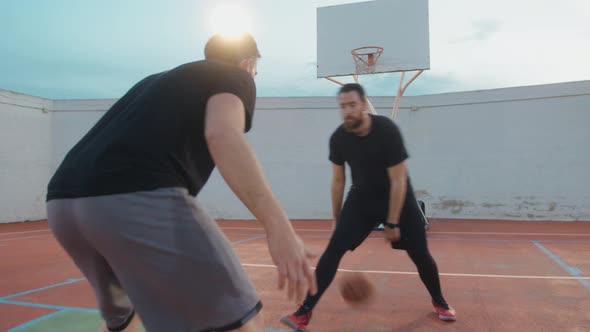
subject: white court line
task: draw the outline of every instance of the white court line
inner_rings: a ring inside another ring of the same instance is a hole
[[[515,235],[538,236],[590,236],[590,233],[535,233],[513,232],[458,232],[436,231],[430,231],[427,233],[436,234],[461,234],[470,235],[468,234],[477,235]],[[0,236],[5,236],[15,234],[22,234],[44,232],[50,232],[50,229],[43,230],[26,231],[18,232],[10,232],[0,233]],[[264,228],[244,227],[230,227],[220,226],[221,229],[249,230],[264,230]],[[332,232],[332,230],[326,229],[301,229],[295,228],[295,230],[303,231],[324,232]]]
[[[474,235],[511,235],[534,236],[590,236],[590,233],[580,233],[576,234],[568,233],[535,233],[513,232],[455,232],[433,231],[429,231],[428,234],[451,234]],[[0,233],[0,236],[5,236],[15,234],[23,234],[45,232],[51,232],[47,229],[45,230],[26,231],[18,232],[12,232]],[[264,228],[244,227],[220,227],[221,229],[234,230],[258,230],[256,231],[264,230]],[[0,239],[0,242],[4,241],[26,239],[40,237],[44,237],[52,234],[47,234],[47,235],[20,237],[8,239]],[[294,230],[299,231],[328,232],[331,234],[332,230],[318,229],[296,229]]]
[[[534,236],[538,235],[545,236],[590,236],[590,233],[532,233],[510,232],[450,232],[434,231],[430,231],[427,233],[440,234],[462,234],[485,235],[527,235]]]
[[[429,234],[462,234],[485,235],[522,235],[533,236],[537,235],[546,236],[590,236],[590,233],[535,233],[513,232],[452,232],[432,231],[428,231]],[[242,227],[224,227],[222,226],[219,228],[224,229],[251,230],[264,230],[264,228]],[[295,228],[296,231],[304,231],[327,232],[332,232],[332,230],[316,229],[301,229]]]
[[[6,232],[0,233],[0,236],[3,236],[15,234],[24,234],[31,233],[44,232],[48,232],[51,230],[49,229],[45,229],[41,230],[28,231],[12,232]]]
[[[590,280],[590,277],[579,277],[557,276],[546,276],[524,275],[509,275],[487,274],[474,274],[452,273],[439,273],[439,275],[444,276],[469,277],[496,278],[530,279],[541,279],[564,280]],[[370,274],[387,274],[410,275],[418,275],[418,272],[392,271],[364,270],[337,269],[338,271],[345,272],[360,272]],[[249,267],[277,268],[275,265],[261,264],[255,264],[243,263],[242,266]],[[311,267],[314,269],[316,267]]]
[[[49,234],[48,234],[46,235],[30,236],[26,237],[22,237],[6,239],[0,239],[0,242],[13,241],[26,239],[35,238],[48,237],[53,235]]]
[[[6,239],[0,239],[0,243],[8,241],[25,240],[25,239],[40,238],[51,236],[54,234],[46,234],[44,235],[30,236],[10,238]],[[234,235],[243,236],[247,235],[256,236],[252,239],[264,238],[267,235],[264,233],[236,233],[226,232],[225,235]],[[329,235],[325,235],[302,235],[303,237],[310,238],[327,238],[331,237]],[[380,236],[368,236],[366,240],[374,239],[378,239],[382,240],[384,238]],[[477,240],[483,240],[481,239],[474,239]],[[524,241],[530,241],[528,240],[521,240]]]
[[[246,230],[264,230],[264,228],[246,227],[232,227],[220,226],[221,229],[227,229]],[[295,228],[295,230],[303,231],[307,231],[326,232],[332,232],[332,230],[324,229],[301,229]]]
[[[0,244],[1,242],[12,241],[21,240],[35,238],[39,238],[53,236],[52,232],[51,234],[38,235],[34,236],[17,237],[13,238],[4,239],[0,239]],[[257,239],[262,238],[266,236],[266,234],[258,234],[238,233],[227,233],[227,235],[249,235],[254,236],[254,237],[243,240],[238,241],[238,243],[247,242],[244,240],[248,240],[248,241]]]

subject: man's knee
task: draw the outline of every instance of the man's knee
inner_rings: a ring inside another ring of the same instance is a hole
[[[418,247],[413,247],[406,250],[411,259],[415,261],[421,261],[428,260],[432,259],[431,255],[427,247],[425,246],[416,246]]]
[[[351,249],[352,246],[351,246],[350,242],[343,238],[333,238],[329,243],[323,255],[323,256],[327,256],[331,258],[335,258],[336,257],[341,258],[347,251]]]

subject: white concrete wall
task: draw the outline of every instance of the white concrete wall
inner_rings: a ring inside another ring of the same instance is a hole
[[[463,217],[553,220],[590,220],[590,148],[590,81],[565,84],[417,97],[406,99],[406,105],[416,107],[417,111],[404,111],[399,119],[412,154],[411,169],[419,196],[430,204],[432,215],[443,217]]]
[[[51,114],[46,112],[51,106],[51,101],[4,90],[0,90],[0,222],[6,222],[42,219],[46,218],[45,205],[46,186],[50,175],[49,169],[51,153]]]
[[[590,191],[586,188],[590,181],[590,155],[584,145],[590,142],[590,81],[549,85],[444,94],[428,96],[404,97],[397,121],[402,129],[411,157],[408,163],[418,197],[426,201],[429,216],[445,218],[485,218],[551,220],[590,220]],[[328,160],[328,138],[340,121],[335,98],[317,98],[262,98],[258,100],[253,131],[248,136],[254,147],[274,191],[292,218],[330,218],[330,164]],[[75,142],[115,100],[86,100],[82,101],[54,101],[52,170]],[[199,198],[216,218],[251,218],[250,214],[233,195],[219,174],[215,173]],[[393,98],[377,97],[371,100],[380,114],[390,115]]]

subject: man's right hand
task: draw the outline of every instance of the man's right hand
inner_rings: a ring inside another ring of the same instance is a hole
[[[315,255],[306,249],[301,239],[295,233],[291,227],[286,227],[280,224],[274,228],[270,228],[268,231],[267,239],[271,256],[274,263],[277,266],[279,277],[278,283],[281,290],[287,285],[288,300],[295,300],[296,303],[301,303],[308,292],[312,295],[317,292],[315,273],[312,271],[310,261]]]
[[[309,260],[312,256],[304,247],[303,243],[295,233],[285,213],[270,188],[252,148],[244,136],[245,124],[245,111],[243,103],[237,96],[227,93],[221,93],[210,98],[207,103],[205,137],[212,157],[220,173],[233,191],[265,228],[271,256],[279,271],[279,288],[283,289],[288,280],[288,292],[290,300],[294,297],[300,302],[308,290],[314,295],[316,291],[315,275],[312,271]]]

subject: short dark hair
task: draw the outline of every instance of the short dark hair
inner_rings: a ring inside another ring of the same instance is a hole
[[[259,58],[261,57],[254,37],[248,33],[244,33],[236,37],[230,37],[219,34],[213,35],[208,41],[204,49],[205,59],[220,61],[231,64],[238,65],[242,60],[253,57]]]
[[[355,91],[357,92],[362,102],[363,101],[364,102],[366,98],[366,94],[364,89],[360,84],[356,83],[347,83],[349,84],[345,84],[339,89],[339,94]]]

